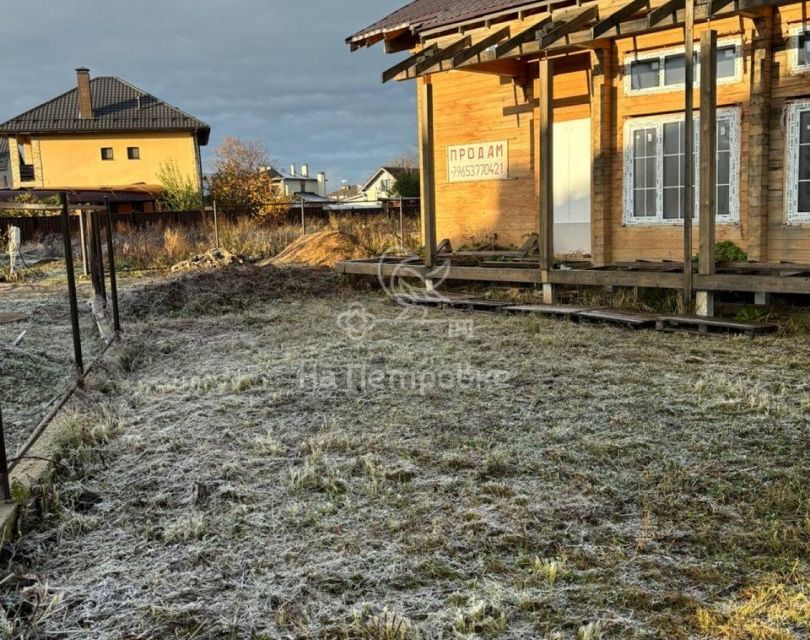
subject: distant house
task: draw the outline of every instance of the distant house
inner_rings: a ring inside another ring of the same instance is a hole
[[[292,198],[302,194],[316,197],[311,199],[327,199],[327,178],[324,172],[317,173],[314,177],[310,175],[309,166],[303,163],[298,170],[295,165],[290,165],[289,171],[282,171],[269,166],[263,169],[270,178],[273,190],[277,196]]]
[[[355,199],[361,194],[360,185],[355,185],[343,184],[339,190],[329,193],[328,196],[330,200],[343,201]]]
[[[146,92],[116,77],[107,76],[91,79],[89,69],[79,68],[76,72],[76,87],[0,125],[0,135],[7,146],[8,158],[9,187],[13,189],[145,191],[155,193],[162,191],[159,172],[169,162],[184,176],[202,188],[200,148],[209,142],[210,128],[207,124]]]
[[[361,188],[361,192],[367,201],[380,201],[396,197],[394,193],[394,188],[397,182],[403,175],[410,174],[419,175],[419,169],[414,167],[388,167],[384,166],[379,168]]]

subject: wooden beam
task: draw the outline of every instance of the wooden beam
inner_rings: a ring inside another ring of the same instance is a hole
[[[710,275],[715,272],[715,238],[717,151],[717,121],[716,114],[717,92],[717,33],[713,30],[702,32],[700,44],[700,179],[699,238],[699,274]]]
[[[495,52],[495,59],[505,57],[517,49],[521,50],[517,53],[522,53],[522,46],[528,43],[536,43],[538,38],[537,31],[550,24],[552,19],[550,14],[546,14],[543,18],[528,28],[514,36],[505,42],[497,46]]]
[[[706,11],[708,17],[712,17],[720,11],[724,7],[735,1],[733,0],[708,0],[707,4]]]
[[[417,63],[414,68],[416,75],[420,75],[433,69],[434,67],[439,66],[438,71],[444,71],[442,64],[450,59],[451,65],[448,69],[452,67],[452,58],[471,44],[472,37],[468,35],[460,39],[447,47],[436,52],[431,56],[427,57],[422,61]]]
[[[510,36],[510,27],[505,27],[455,55],[453,59],[453,67],[457,68],[469,62],[484,62],[481,59],[481,54],[491,47],[495,46]]]
[[[595,50],[591,53],[591,209],[591,253],[594,266],[599,267],[610,264],[612,258],[613,156],[614,108],[613,104],[614,76],[613,47],[611,42],[608,47]]]
[[[693,107],[694,71],[694,12],[695,0],[686,0],[686,20],[684,32],[685,48],[684,89],[685,110],[684,133],[684,148],[683,175],[684,179],[683,218],[683,272],[684,280],[683,295],[684,309],[688,310],[691,305],[693,286],[692,259],[692,224],[694,208],[694,130]]]
[[[500,76],[512,79],[518,77],[525,76],[527,68],[527,64],[516,59],[504,59],[463,66],[462,69],[467,72],[474,72]]]
[[[431,56],[440,48],[435,43],[422,51],[405,59],[382,73],[382,82],[386,83],[412,68],[425,59],[426,56]]]
[[[768,246],[769,162],[771,143],[770,126],[772,95],[773,42],[774,36],[774,12],[771,7],[764,15],[754,20],[754,31],[751,38],[751,64],[749,128],[748,149],[746,156],[748,183],[749,214],[748,219],[748,256],[750,260],[765,262],[768,258]]]
[[[553,22],[551,27],[547,32],[539,37],[539,45],[541,49],[545,49],[565,37],[575,32],[598,17],[598,5],[594,4],[580,9],[582,10],[569,19],[563,22]]]
[[[541,105],[539,98],[535,98],[526,103],[505,107],[502,110],[505,117],[517,115],[530,114]]]
[[[553,61],[543,58],[539,64],[539,122],[537,128],[539,156],[538,169],[540,177],[539,184],[539,223],[538,233],[540,268],[541,271],[551,271],[553,267],[554,246],[553,241],[553,97]]]
[[[591,30],[591,39],[596,40],[609,30],[619,26],[623,22],[632,17],[644,8],[649,8],[650,0],[631,0],[608,17],[594,25]]]
[[[425,260],[426,267],[431,267],[435,265],[436,243],[435,174],[434,120],[433,87],[429,76],[421,79],[417,82],[419,93],[420,150],[421,210]]]
[[[686,0],[667,0],[665,3],[651,10],[647,17],[646,24],[648,28],[654,27],[668,17],[677,15],[678,10],[684,10],[685,6]],[[694,13],[694,8],[692,10]]]

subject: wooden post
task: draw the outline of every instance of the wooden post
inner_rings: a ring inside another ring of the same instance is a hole
[[[612,95],[613,91],[613,52],[612,43],[606,47],[591,51],[591,153],[592,163],[591,186],[591,246],[592,262],[595,267],[606,266],[612,262],[611,226],[612,220],[612,172],[613,136],[614,132]]]
[[[748,118],[749,124],[749,138],[746,157],[748,180],[748,257],[750,261],[768,262],[768,231],[769,169],[773,54],[773,30],[774,16],[772,7],[763,7],[761,16],[754,19],[755,30],[752,37],[750,109]]]
[[[713,29],[702,33],[700,48],[700,186],[699,213],[699,272],[702,276],[715,274],[715,237],[717,150],[717,128],[716,107],[717,85],[716,81],[717,51],[717,34]],[[700,291],[697,295],[696,311],[699,315],[714,316],[714,292]]]
[[[79,225],[83,272],[84,276],[89,275],[89,269],[87,253],[87,248],[85,234],[85,222],[84,211],[80,209],[79,212]]]
[[[684,71],[685,83],[684,160],[684,193],[683,240],[684,257],[683,272],[684,277],[683,300],[685,311],[691,306],[693,281],[692,264],[692,225],[694,206],[694,131],[693,108],[694,68],[694,0],[685,0],[685,67]]]
[[[545,303],[553,302],[553,287],[548,281],[548,272],[553,269],[554,250],[553,227],[554,206],[553,201],[553,61],[544,58],[539,61],[539,124],[537,128],[539,155],[538,171],[540,176],[539,185],[539,226],[538,233],[540,269],[543,274],[543,298]]]
[[[425,266],[431,267],[435,266],[437,237],[436,224],[435,195],[434,116],[433,87],[429,75],[418,81],[419,93],[420,128],[421,200],[422,225],[425,250]]]
[[[220,242],[218,221],[218,217],[217,204],[215,199],[213,202],[213,219],[214,223],[215,243],[215,249],[220,249]]]

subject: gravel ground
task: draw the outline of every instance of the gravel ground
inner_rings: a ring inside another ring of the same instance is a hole
[[[810,343],[794,338],[701,337],[578,325],[537,318],[435,311],[402,313],[378,294],[346,290],[329,274],[268,269],[189,275],[127,294],[127,343],[107,355],[104,367],[61,422],[60,471],[52,484],[36,488],[23,520],[24,536],[6,553],[8,575],[1,592],[8,637],[89,638],[371,638],[577,638],[807,638],[810,615],[810,423]]]

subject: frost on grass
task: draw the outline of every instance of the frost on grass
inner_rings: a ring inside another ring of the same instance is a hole
[[[445,319],[472,317],[429,310],[426,322],[397,322],[399,311],[376,296],[339,290],[308,272],[297,285],[293,272],[273,272],[250,293],[254,270],[235,280],[232,298],[221,273],[209,288],[203,273],[133,294],[127,347],[109,356],[121,372],[101,411],[79,405],[68,416],[61,476],[31,497],[32,509],[8,570],[15,578],[3,583],[5,625],[52,637],[69,630],[77,637],[390,639],[467,638],[586,640],[650,638],[787,639],[807,637],[810,544],[807,417],[810,344],[776,337],[747,339],[636,332],[527,318],[475,315],[473,336],[451,339]],[[386,384],[371,389],[347,372],[358,367],[401,374],[470,369],[509,371],[508,383],[446,390]],[[336,319],[352,303],[362,303],[377,320],[365,340],[346,339]]]

